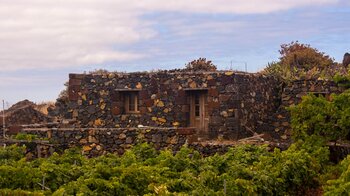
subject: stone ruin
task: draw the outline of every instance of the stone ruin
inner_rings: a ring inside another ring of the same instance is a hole
[[[176,70],[172,71],[126,73],[69,74],[68,97],[57,99],[55,107],[49,110],[49,117],[41,117],[41,124],[31,125],[22,125],[19,131],[38,135],[42,138],[47,138],[51,142],[41,152],[47,152],[56,145],[60,148],[66,148],[80,145],[87,154],[93,156],[110,152],[122,153],[132,145],[140,141],[152,142],[158,149],[165,148],[177,149],[184,144],[191,145],[205,154],[209,154],[221,150],[238,142],[271,143],[281,145],[290,141],[290,116],[285,107],[301,102],[301,96],[311,93],[318,95],[328,96],[332,93],[341,93],[344,89],[333,82],[321,80],[302,80],[294,81],[289,84],[283,84],[275,78],[256,73],[256,74],[228,71],[194,72]],[[25,124],[33,124],[34,121],[26,121]]]
[[[50,117],[49,118],[48,113],[46,109],[49,106],[45,106],[45,104],[38,105],[28,100],[23,100],[11,106],[11,107],[4,111],[5,116],[4,116],[2,111],[1,110],[0,117],[0,126],[2,130],[3,124],[3,118],[5,118],[5,124],[7,127],[11,127],[30,124],[39,124],[46,123],[52,121]]]

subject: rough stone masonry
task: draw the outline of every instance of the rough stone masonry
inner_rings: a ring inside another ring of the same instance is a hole
[[[263,133],[265,140],[280,142],[289,141],[290,115],[286,108],[301,101],[301,97],[309,93],[327,97],[332,93],[341,93],[345,89],[330,81],[313,79],[292,81],[288,84],[282,83],[275,78],[257,74],[243,73],[228,71],[202,72],[170,71],[158,71],[160,72],[84,74],[69,74],[68,99],[61,98],[57,100],[55,109],[50,111],[50,116],[59,121],[53,123],[24,126],[14,131],[38,135],[39,138],[45,138],[49,139],[49,144],[41,144],[36,147],[42,153],[52,149],[64,149],[75,146],[79,146],[90,156],[102,155],[106,152],[122,153],[126,149],[141,140],[152,143],[159,149],[165,148],[176,149],[185,144],[193,145],[205,154],[215,153],[216,150],[224,150],[227,146],[223,140],[235,141]],[[199,131],[201,124],[196,124],[197,120],[201,115],[204,120],[206,132]],[[219,145],[210,145],[211,140],[216,140]],[[209,141],[208,145],[202,146],[202,141]],[[205,108],[205,113],[201,113],[201,107]]]
[[[236,140],[251,136],[255,133],[266,133],[272,137],[279,139],[288,137],[289,121],[289,113],[285,110],[287,106],[300,102],[301,96],[310,93],[320,94],[327,96],[332,93],[339,93],[344,90],[333,82],[320,80],[305,80],[295,81],[285,86],[275,78],[256,73],[256,74],[227,71],[203,72],[169,71],[161,71],[157,72],[115,73],[93,74],[69,74],[68,100],[58,99],[56,103],[56,110],[50,112],[57,117],[76,120],[75,127],[131,128],[144,126],[157,127],[170,127],[193,128],[191,121],[191,110],[196,107],[191,100],[192,95],[198,93],[206,93],[205,107],[207,112],[207,132],[199,132],[196,137],[201,138],[201,134],[205,134],[207,140],[220,138],[230,140]],[[137,104],[138,109],[136,113],[128,112],[128,103],[131,94],[137,95],[136,102],[131,107]]]

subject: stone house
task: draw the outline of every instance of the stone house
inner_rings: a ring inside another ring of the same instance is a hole
[[[183,133],[194,133],[193,141],[210,140],[220,138],[230,140],[236,140],[252,136],[256,133],[266,133],[273,138],[286,138],[288,134],[289,122],[289,114],[284,107],[300,102],[301,96],[310,92],[314,93],[329,94],[333,92],[341,92],[341,89],[331,82],[316,80],[309,80],[295,81],[287,85],[282,83],[273,77],[266,76],[258,73],[247,73],[227,71],[203,72],[169,71],[161,71],[157,72],[118,73],[92,74],[69,74],[68,99],[58,99],[56,103],[56,109],[50,113],[58,118],[73,119],[75,127],[118,128],[153,127],[162,127],[174,128]]]

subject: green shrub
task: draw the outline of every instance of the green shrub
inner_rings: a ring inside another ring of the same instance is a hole
[[[15,137],[15,139],[20,140],[25,140],[30,141],[35,140],[37,139],[37,135],[30,134],[24,133],[18,133]]]
[[[17,161],[25,157],[25,152],[26,148],[24,146],[20,147],[19,147],[16,145],[12,145],[10,146],[4,147],[0,147],[0,162],[1,164],[5,162],[6,163],[9,161]]]
[[[302,139],[306,138],[311,135],[316,135],[322,137],[326,140],[329,141],[329,140],[336,141],[340,139],[345,139],[349,133],[350,127],[350,91],[346,91],[339,95],[332,95],[331,100],[327,100],[324,96],[317,97],[312,94],[302,97],[302,102],[298,105],[289,107],[291,114],[291,118],[292,134],[294,139]]]
[[[348,155],[340,164],[339,168],[341,173],[339,177],[339,178],[333,180],[329,180],[325,186],[324,187],[325,195],[330,195],[328,196],[335,195],[349,195],[350,193],[350,155]]]

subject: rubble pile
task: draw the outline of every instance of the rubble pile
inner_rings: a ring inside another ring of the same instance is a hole
[[[39,107],[34,103],[28,100],[24,100],[15,104],[5,111],[5,119],[6,127],[17,125],[29,124],[44,123],[49,122],[50,118],[48,116],[46,112],[46,115],[43,111],[42,106]],[[0,122],[0,126],[4,126],[3,125],[2,119]],[[1,112],[0,117],[1,119],[3,118],[3,114]]]

